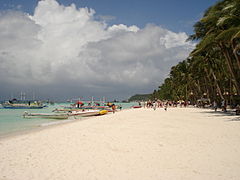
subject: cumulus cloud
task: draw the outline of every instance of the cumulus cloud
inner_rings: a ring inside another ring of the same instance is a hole
[[[127,26],[123,24],[108,26],[105,21],[96,20],[95,10],[87,8],[78,8],[73,4],[69,6],[60,5],[56,0],[41,0],[38,4],[33,15],[20,12],[0,12],[0,82],[5,85],[5,89],[0,90],[2,95],[9,90],[8,86],[15,89],[26,88],[36,88],[40,91],[44,92],[52,97],[57,96],[76,96],[98,95],[102,95],[110,97],[124,98],[135,93],[146,93],[150,92],[160,84],[168,74],[170,67],[187,57],[189,53],[195,45],[186,41],[187,37],[186,33],[176,33],[155,25],[150,24],[141,29],[135,25]]]

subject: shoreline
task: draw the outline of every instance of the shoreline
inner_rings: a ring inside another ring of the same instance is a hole
[[[19,109],[0,109],[4,112],[2,113],[0,112],[1,116],[0,117],[0,139],[6,138],[11,136],[15,136],[19,134],[23,134],[28,132],[29,131],[34,131],[44,127],[41,126],[53,126],[56,124],[64,124],[68,122],[66,121],[72,121],[76,120],[71,117],[69,119],[63,120],[50,119],[42,118],[32,118],[30,119],[22,118],[22,114],[23,114],[25,110]],[[51,106],[45,109],[41,109],[40,111],[34,109],[30,111],[35,113],[38,112],[49,113],[53,110],[60,107],[66,106],[66,104],[56,104],[55,106]],[[128,105],[132,103],[127,103],[122,105],[125,107],[121,110],[129,109]],[[76,117],[76,119],[81,119],[81,117]],[[87,118],[92,118],[90,117],[83,117],[84,119]]]
[[[43,131],[45,129],[53,128],[57,126],[60,126],[71,123],[76,123],[80,121],[83,121],[91,119],[99,116],[94,116],[90,117],[80,117],[77,119],[58,120],[55,121],[51,124],[50,122],[49,125],[44,126],[40,125],[37,125],[30,129],[23,130],[15,132],[11,132],[0,136],[0,142],[4,139],[10,139],[19,136],[27,134],[36,133],[34,132]],[[122,111],[130,110],[130,108],[128,109],[122,109],[121,111],[117,111],[117,113],[121,112]],[[110,112],[106,115],[112,114],[112,112]],[[48,123],[44,123],[44,124],[48,124]]]
[[[94,116],[92,117],[79,117],[79,119],[75,119],[63,120],[54,121],[52,125],[50,122],[50,124],[45,126],[39,125],[37,125],[33,128],[19,131],[15,132],[11,132],[0,136],[0,141],[6,139],[10,139],[18,136],[25,135],[33,133],[47,129],[53,128],[59,126],[63,126],[70,123],[76,123],[80,121],[83,121],[98,117],[99,116]],[[212,113],[219,114],[223,116],[233,116],[240,119],[239,115],[234,115],[236,114],[229,111],[225,112],[219,110],[215,112],[213,109],[209,108],[205,108],[189,107],[171,107],[167,109],[173,109],[177,108],[182,109],[190,108],[197,109],[208,110],[212,112]],[[133,110],[137,110],[133,108],[128,108],[120,111],[120,110],[115,113],[121,113],[122,111]],[[144,109],[153,110],[153,108],[141,108],[139,109]],[[163,108],[157,108],[157,110],[163,110]],[[106,115],[114,114],[111,112]],[[46,124],[48,124],[47,122]]]
[[[191,108],[169,108],[167,112],[162,109],[145,109],[131,109],[103,116],[98,116],[89,118],[83,121],[74,121],[46,127],[40,130],[19,135],[10,138],[0,139],[0,168],[1,170],[0,179],[23,180],[58,179],[92,179],[109,180],[136,179],[143,180],[168,179],[172,180],[181,179],[217,179],[221,180],[230,179],[237,180],[240,175],[240,163],[237,161],[240,156],[240,125],[239,116],[226,115],[215,113],[211,110],[207,109]]]
[[[23,130],[15,132],[11,132],[0,136],[0,141],[3,139],[10,139],[19,136],[27,134],[36,133],[34,132],[42,131],[45,129],[53,128],[57,126],[62,126],[66,124],[80,122],[78,121],[83,121],[91,119],[96,117],[98,116],[94,116],[92,117],[85,117],[83,118],[79,117],[79,119],[75,119],[63,120],[54,121],[52,125],[51,123],[48,125],[44,126],[40,125],[36,125],[36,126],[30,129]],[[206,108],[188,107],[171,107],[167,109],[176,108],[182,109],[189,108],[200,109],[205,110],[209,110],[213,112],[213,113],[220,114],[224,116],[227,115],[231,116],[235,116],[235,114],[231,112],[227,111],[228,112],[224,112],[220,110],[214,112],[214,110],[210,108]],[[126,108],[128,109],[119,110],[115,113],[121,113],[121,111],[134,110],[134,108]],[[146,109],[153,110],[152,108],[139,108],[142,109]],[[157,110],[163,110],[163,108],[157,108]],[[113,114],[112,112],[111,112],[106,115]],[[236,118],[238,117],[240,116],[236,116]],[[46,124],[48,124],[47,122]]]

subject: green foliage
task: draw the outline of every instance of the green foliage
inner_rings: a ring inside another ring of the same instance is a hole
[[[159,86],[159,89],[153,92],[152,97],[156,98],[174,100],[179,100],[181,99],[195,101],[201,98],[209,98],[212,100],[218,99],[219,100],[223,98],[231,100],[232,104],[234,102],[234,98],[237,99],[236,94],[240,95],[240,57],[233,53],[240,47],[240,0],[223,0],[218,2],[213,6],[207,9],[204,14],[202,19],[194,24],[194,29],[195,33],[188,38],[188,40],[199,40],[199,42],[187,59],[172,67],[168,78],[166,78],[163,84]],[[229,97],[224,96],[224,92],[229,92]]]
[[[135,95],[130,97],[130,98],[127,100],[131,102],[132,101],[146,101],[150,99],[151,98],[151,94],[137,94]]]
[[[240,31],[238,32],[233,36],[231,40],[236,39],[240,39]]]
[[[230,28],[226,30],[221,32],[216,38],[217,41],[221,41],[225,42],[230,43],[230,40],[236,36],[240,31],[240,27],[232,27],[234,28]]]

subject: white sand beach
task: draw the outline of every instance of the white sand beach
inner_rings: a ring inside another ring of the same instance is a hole
[[[221,113],[216,113],[211,110],[190,108],[169,108],[166,113],[162,108],[155,111],[151,109],[136,109],[126,110],[112,114],[92,118],[85,120],[59,125],[25,134],[14,136],[0,140],[0,180],[87,180],[190,180],[238,180],[240,177],[240,119],[236,116],[231,116]]]

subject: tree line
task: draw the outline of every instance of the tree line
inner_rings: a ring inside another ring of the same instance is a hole
[[[210,101],[218,101],[225,100],[232,105],[239,103],[240,87],[240,0],[223,0],[208,8],[201,19],[194,24],[194,34],[190,35],[188,39],[190,41],[197,41],[197,44],[195,48],[186,59],[171,68],[169,76],[159,88],[152,93],[152,98],[175,100],[188,100],[195,103],[199,99],[210,99]]]

